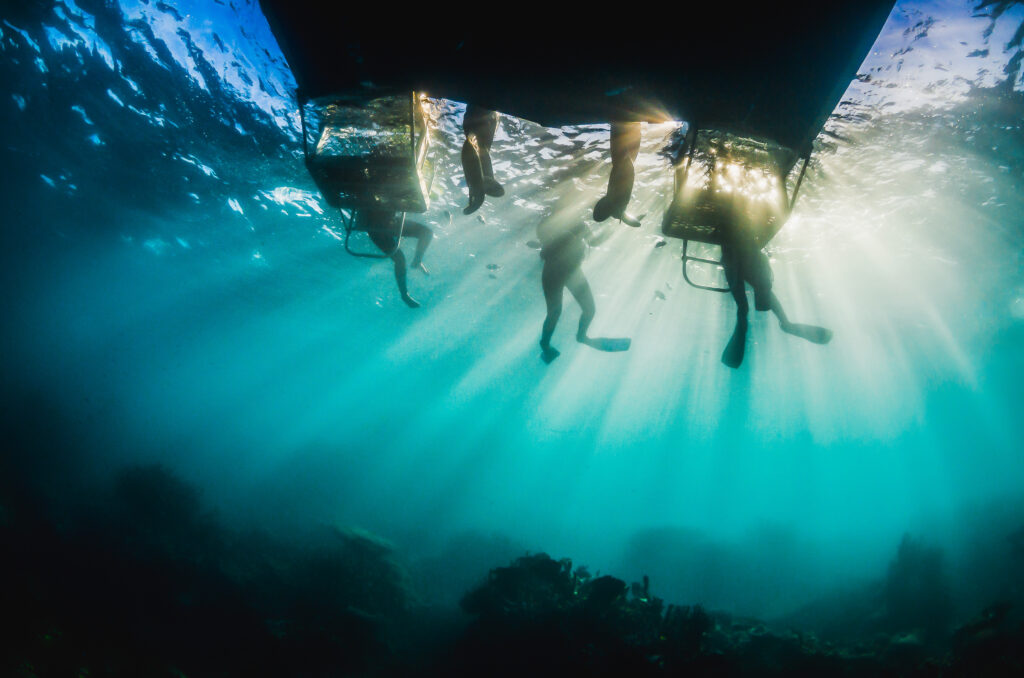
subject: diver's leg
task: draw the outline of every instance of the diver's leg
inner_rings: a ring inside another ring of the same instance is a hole
[[[770,310],[776,315],[784,332],[791,323],[782,306],[780,301],[774,292],[769,292]]]
[[[547,308],[547,313],[543,325],[540,343],[542,350],[542,358],[549,363],[559,356],[559,352],[551,346],[550,342],[555,328],[560,317],[562,306],[563,288],[565,283],[564,275],[557,266],[545,260],[542,272],[542,286]]]
[[[405,257],[399,246],[399,242],[397,238],[397,229],[378,228],[367,231],[368,235],[373,243],[383,252],[389,255],[393,262],[396,281],[402,299],[410,308],[416,308],[421,305],[407,293],[407,269]]]
[[[592,291],[587,280],[583,274],[581,268],[577,267],[570,275],[566,283],[567,287],[580,306],[581,312],[576,338],[578,342],[585,342],[589,327],[596,313],[596,306]]]
[[[467,215],[473,213],[483,204],[485,195],[484,190],[484,180],[480,158],[478,153],[477,140],[475,135],[468,134],[462,149],[461,159],[469,194],[469,203],[463,211]]]
[[[500,183],[495,181],[490,153],[499,118],[498,113],[494,111],[486,111],[486,115],[482,112],[474,125],[482,171],[484,192],[488,195],[494,197],[502,197],[505,192]]]
[[[773,275],[767,255],[752,242],[745,242],[741,253],[742,261],[740,267],[744,272],[745,277],[753,289],[754,293],[754,306],[757,311],[767,311],[772,309],[771,298],[772,300]]]
[[[775,173],[777,182],[776,186],[778,195],[777,198],[779,202],[780,210],[779,218],[784,220],[788,218],[791,211],[791,206],[789,197],[787,193],[786,179],[787,175],[780,163],[776,160]]]
[[[728,285],[737,306],[737,316],[734,331],[721,357],[722,362],[731,368],[738,368],[742,363],[745,352],[745,341],[747,332],[749,308],[742,274],[738,269],[734,254],[729,248],[723,246],[723,254],[722,261]]]
[[[394,263],[396,281],[403,301],[411,308],[416,308],[421,307],[419,303],[409,295],[407,287],[407,269],[405,257],[401,249],[397,249],[391,257]]]
[[[432,242],[433,234],[432,230],[426,226],[418,222],[406,219],[403,232],[407,236],[412,237],[417,239],[417,244],[411,266],[414,269],[419,269],[428,274],[430,273],[422,264],[424,253]]]
[[[822,327],[798,323],[794,323],[789,320],[779,300],[775,294],[771,293],[770,299],[771,305],[771,309],[779,320],[781,329],[787,333],[804,339],[813,343],[822,344],[826,344],[830,342],[833,336],[832,331]]]
[[[638,156],[641,142],[641,123],[637,122],[631,122],[627,123],[612,123],[612,130],[613,135],[612,152],[613,158],[617,153],[629,158],[631,164],[635,161]]]
[[[612,168],[606,195],[594,206],[594,220],[599,222],[613,216],[634,227],[640,226],[640,220],[629,215],[625,211],[630,199],[635,179],[634,161],[638,154],[641,136],[641,126],[639,122],[622,123],[612,122],[611,127],[611,150]]]

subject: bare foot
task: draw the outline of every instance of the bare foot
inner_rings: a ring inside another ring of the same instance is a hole
[[[411,308],[418,308],[421,306],[420,303],[413,298],[407,294],[402,295],[402,300]]]
[[[542,353],[541,357],[543,361],[547,364],[549,364],[555,360],[560,354],[560,352],[551,346],[549,345],[547,346],[542,346]]]

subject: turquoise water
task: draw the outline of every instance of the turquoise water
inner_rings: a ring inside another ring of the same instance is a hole
[[[437,554],[468,533],[503,552],[481,570],[526,550],[544,551],[633,579],[647,572],[664,597],[768,616],[788,613],[829,589],[881,576],[906,531],[946,549],[949,570],[970,575],[983,545],[997,544],[1024,521],[1024,421],[1020,416],[1024,319],[1024,141],[1018,31],[1024,12],[1016,5],[995,20],[956,2],[900,2],[818,144],[794,214],[769,249],[779,295],[793,319],[831,327],[836,339],[825,348],[783,334],[767,316],[753,317],[746,363],[734,372],[718,361],[734,316],[730,298],[689,288],[681,277],[678,241],[658,248],[660,216],[670,200],[671,175],[661,150],[675,126],[646,125],[631,210],[649,215],[639,231],[608,222],[606,242],[591,250],[583,267],[598,299],[593,334],[633,337],[629,353],[602,354],[572,342],[577,309],[569,300],[554,341],[563,355],[548,367],[536,347],[544,312],[534,228],[555,207],[588,212],[607,183],[607,125],[552,130],[504,116],[492,155],[508,194],[467,217],[459,159],[462,104],[435,99],[435,181],[431,210],[421,217],[437,236],[425,259],[431,275],[410,274],[410,288],[424,308],[412,311],[399,302],[390,265],[346,256],[338,237],[340,225],[302,169],[290,74],[256,4],[160,4],[67,2],[10,12],[1,25],[4,145],[4,383],[9,407],[36,408],[80,450],[76,473],[99,479],[124,463],[161,462],[204,490],[204,498],[232,521],[279,531],[323,523],[361,528],[390,540],[412,562]]]

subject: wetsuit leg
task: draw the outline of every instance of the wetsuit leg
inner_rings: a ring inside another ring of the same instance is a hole
[[[606,196],[599,200],[594,209],[594,220],[600,222],[611,216],[622,219],[630,199],[635,179],[634,161],[638,155],[641,138],[641,124],[636,122],[624,123],[612,122],[611,127],[611,138],[610,142],[612,165]],[[623,219],[630,225],[640,225],[635,224]]]
[[[622,123],[612,122],[611,127],[611,153],[613,162],[617,159],[628,159],[631,165],[638,156],[641,140],[641,124],[637,122],[628,122]]]
[[[577,341],[584,341],[587,337],[587,332],[596,312],[596,306],[591,288],[580,267],[576,267],[569,276],[565,284],[582,309],[577,334]]]
[[[639,123],[612,123],[611,144],[612,169],[609,181],[608,197],[615,203],[613,217],[624,210],[631,196],[635,178],[635,172],[633,162],[636,158],[639,151],[641,128]]]
[[[467,215],[476,211],[483,203],[485,198],[484,185],[481,163],[475,137],[467,137],[462,148],[461,159],[465,178],[469,194],[469,203],[463,211]]]
[[[485,193],[493,197],[500,197],[505,194],[503,187],[495,180],[490,153],[498,122],[498,114],[494,111],[468,106],[466,115],[469,122],[463,125],[468,138],[470,134],[475,135],[483,179]]]
[[[746,295],[743,273],[734,247],[723,243],[722,250],[722,263],[728,285],[737,306],[737,318],[733,334],[724,351],[721,358],[722,362],[728,366],[735,368],[742,364],[745,352],[745,340],[747,331],[749,307]]]
[[[375,225],[367,229],[367,234],[372,242],[384,253],[391,256],[393,251],[397,251],[398,241],[394,229],[389,225]]]
[[[389,253],[394,265],[394,273],[402,300],[410,307],[417,308],[420,304],[409,295],[407,287],[407,267],[405,257],[399,246],[397,234],[393,228],[386,229],[380,228],[367,231],[372,242],[385,253]]]
[[[745,323],[749,310],[749,306],[746,294],[745,285],[741,263],[734,248],[728,245],[722,245],[722,263],[728,287],[737,306],[737,320],[742,319]]]
[[[494,179],[489,151],[492,144],[498,117],[496,112],[469,104],[464,115],[463,129],[466,137],[462,150],[461,159],[469,193],[469,204],[464,210],[464,214],[470,214],[478,209],[483,203],[485,195],[499,196],[504,194],[504,190]]]
[[[433,234],[432,230],[426,226],[418,222],[406,218],[403,231],[405,236],[412,237],[417,239],[417,245],[411,265],[414,269],[422,266],[422,260],[426,250],[432,242]]]
[[[755,310],[760,311],[769,311],[772,307],[772,292],[773,276],[768,259],[762,250],[748,251],[744,257],[744,274],[754,291]]]

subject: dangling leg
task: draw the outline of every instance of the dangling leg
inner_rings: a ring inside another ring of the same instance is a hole
[[[402,300],[411,308],[417,308],[421,305],[409,295],[407,287],[407,269],[405,256],[399,247],[399,243],[396,236],[397,232],[380,229],[366,231],[371,240],[382,252],[389,253],[394,265],[394,272],[397,284]]]
[[[417,244],[411,266],[414,269],[419,269],[429,275],[429,271],[425,267],[422,262],[424,254],[427,249],[432,242],[433,234],[432,230],[426,226],[418,222],[406,219],[403,232],[405,236],[412,237],[417,239]]]
[[[496,112],[469,104],[465,112],[463,126],[466,140],[463,146],[461,158],[469,193],[469,204],[464,210],[464,214],[470,214],[477,210],[483,203],[485,195],[499,196],[504,194],[504,190],[494,179],[489,152],[497,125],[498,116]]]
[[[550,342],[561,313],[562,307],[563,288],[565,283],[564,275],[557,265],[549,260],[545,260],[542,272],[542,286],[547,308],[547,314],[543,324],[540,344],[542,351],[542,359],[548,364],[561,354],[551,346]]]
[[[586,342],[588,329],[596,313],[596,306],[591,288],[580,267],[577,267],[570,275],[566,283],[567,287],[581,308],[581,314],[576,337],[577,341],[582,343]]]
[[[640,219],[633,217],[625,212],[630,199],[635,177],[634,163],[639,151],[641,136],[641,126],[639,122],[622,123],[612,122],[611,127],[611,148],[612,168],[606,195],[599,200],[594,209],[594,221],[602,222],[610,216],[618,218],[634,228],[640,226]]]
[[[754,289],[756,310],[761,311],[771,310],[778,319],[782,330],[789,334],[800,337],[813,343],[826,344],[832,339],[832,332],[826,328],[790,322],[778,298],[773,291],[773,277],[767,257],[761,250],[749,253],[745,260],[744,268],[750,275],[750,282]]]
[[[396,280],[402,300],[411,308],[419,308],[420,304],[409,295],[407,288],[407,270],[405,257],[401,249],[397,249],[391,258],[394,262]]]
[[[745,353],[745,343],[748,325],[749,304],[746,295],[744,279],[731,247],[723,246],[722,250],[722,261],[728,285],[737,306],[737,319],[733,334],[722,355],[721,359],[724,364],[732,368],[737,368],[742,364]]]
[[[780,302],[774,293],[770,293],[771,309],[779,320],[781,329],[787,333],[799,337],[816,344],[826,344],[830,342],[833,336],[832,331],[826,328],[810,325],[790,322]]]
[[[468,135],[462,149],[461,158],[469,194],[469,203],[463,211],[466,215],[471,214],[481,207],[485,199],[484,182],[480,158],[478,154],[476,135]]]
[[[474,129],[476,136],[483,180],[483,189],[486,195],[494,197],[502,197],[505,193],[504,188],[495,180],[490,153],[499,118],[498,113],[494,111],[481,110],[479,116],[474,122]]]
[[[591,288],[581,269],[577,268],[569,278],[566,285],[569,290],[581,308],[581,314],[577,334],[577,341],[600,351],[613,352],[625,351],[630,348],[631,342],[630,338],[590,337],[587,332],[596,312],[596,306]]]

